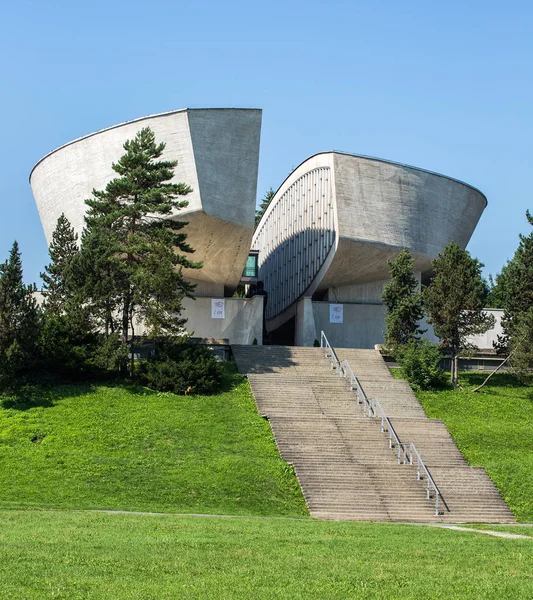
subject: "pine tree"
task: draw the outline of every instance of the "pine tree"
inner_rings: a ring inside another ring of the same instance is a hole
[[[429,286],[424,289],[423,296],[424,302],[430,317],[428,322],[433,325],[435,333],[444,343],[445,347],[449,350],[452,359],[451,380],[454,385],[458,385],[458,357],[461,350],[474,347],[465,339],[472,335],[484,333],[494,325],[494,318],[482,310],[485,302],[487,289],[481,274],[482,264],[465,250],[461,249],[456,242],[450,242],[432,263],[434,274]]]
[[[256,211],[255,216],[255,229],[256,229],[263,215],[267,209],[275,195],[275,193],[271,187],[264,197],[259,207]]]
[[[78,254],[77,235],[65,215],[61,214],[57,222],[49,248],[50,264],[45,267],[45,272],[40,274],[43,281],[43,294],[45,299],[43,307],[46,311],[56,315],[64,314],[66,309],[65,305],[72,296],[73,292],[69,289],[69,274],[73,259]]]
[[[86,231],[82,240],[82,254],[80,261],[89,280],[100,281],[100,286],[93,291],[89,290],[90,300],[100,313],[104,307],[106,326],[119,329],[123,345],[131,345],[134,335],[133,325],[136,319],[143,319],[151,335],[181,332],[185,321],[180,315],[182,298],[192,295],[194,287],[182,275],[182,268],[200,268],[200,264],[189,260],[184,253],[194,252],[187,243],[183,228],[186,223],[172,219],[176,211],[187,206],[187,202],[178,198],[191,192],[191,188],[183,183],[170,183],[177,161],[160,160],[165,147],[164,143],[157,144],[153,132],[147,127],[138,132],[134,139],[124,144],[125,154],[111,167],[119,176],[108,183],[104,191],[93,190],[93,198],[87,200]],[[133,350],[131,356],[131,374],[133,374]],[[118,322],[114,316],[118,309]],[[93,264],[95,256],[99,260]],[[92,274],[86,272],[92,268]]]
[[[504,278],[503,302],[504,314],[502,321],[502,326],[504,333],[504,337],[501,341],[500,350],[507,350],[516,331],[518,322],[524,314],[533,307],[533,231],[528,236],[520,235],[519,245],[513,257],[507,264],[502,271]],[[527,210],[526,215],[529,224],[533,226],[533,218]]]
[[[423,318],[422,299],[421,294],[418,290],[418,283],[413,272],[413,258],[407,249],[403,249],[395,259],[388,261],[390,277],[390,283],[385,286],[382,295],[382,300],[387,306],[385,341],[387,348],[394,352],[397,347],[407,344],[412,340],[418,339],[418,335],[424,332],[418,326],[419,321]]]
[[[522,380],[531,381],[533,374],[533,305],[527,310],[526,310],[516,317],[513,325],[513,333],[509,340],[510,363],[513,370]]]
[[[37,345],[40,328],[40,315],[36,303],[34,285],[24,285],[21,257],[17,242],[15,241],[10,252],[9,259],[0,265],[0,383],[3,387],[15,385],[19,378],[34,365],[38,357],[38,350]]]

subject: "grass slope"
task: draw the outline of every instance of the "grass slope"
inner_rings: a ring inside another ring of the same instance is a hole
[[[442,419],[470,465],[484,467],[518,520],[522,522],[533,522],[533,388],[521,383],[514,376],[507,374],[496,374],[483,389],[475,393],[470,392],[485,379],[486,373],[462,373],[459,379],[464,391],[448,389],[415,393],[429,417]]]
[[[56,511],[0,512],[0,570],[2,600],[55,598],[72,600],[83,599],[239,599],[380,598],[384,599],[453,598],[515,599],[533,597],[533,540],[514,540],[495,538],[480,534],[406,525],[321,522],[311,520],[239,519],[103,514]]]
[[[308,514],[293,470],[280,458],[267,421],[258,415],[246,380],[233,371],[226,374],[226,392],[211,397],[189,396],[181,397],[168,393],[157,393],[144,388],[69,386],[58,387],[26,403],[4,400],[0,413],[0,507],[53,507],[114,509],[148,511],[300,516]]]

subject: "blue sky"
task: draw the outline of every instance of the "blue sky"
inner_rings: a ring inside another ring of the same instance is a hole
[[[530,2],[454,1],[294,1],[258,3],[247,1],[94,1],[90,2],[6,0],[0,4],[0,113],[3,117],[3,142],[0,148],[0,259],[4,260],[15,237],[20,242],[27,281],[36,281],[47,259],[47,249],[28,179],[33,164],[52,149],[75,138],[135,117],[183,107],[258,107],[264,110],[258,188],[258,199],[272,186],[275,190],[291,170],[312,153],[333,149],[375,156],[410,164],[452,176],[481,189],[490,202],[467,248],[486,265],[485,274],[497,272],[516,249],[519,233],[530,233],[524,210],[533,208],[530,181],[533,159],[533,6]]]

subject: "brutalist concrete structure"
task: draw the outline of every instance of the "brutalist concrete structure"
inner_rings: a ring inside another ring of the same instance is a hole
[[[36,164],[30,175],[30,181],[47,241],[50,242],[58,218],[63,211],[78,233],[83,229],[86,199],[90,198],[93,189],[102,189],[116,175],[110,166],[124,153],[123,144],[145,126],[151,127],[157,141],[166,143],[164,158],[178,161],[173,181],[186,183],[194,190],[184,198],[188,201],[188,207],[179,211],[173,218],[189,222],[186,229],[189,244],[195,249],[194,260],[203,261],[203,269],[186,273],[197,284],[197,295],[222,295],[231,293],[238,284],[249,250],[254,226],[261,120],[261,109],[183,109],[137,119],[96,132],[73,141],[49,153]]]
[[[111,165],[123,155],[125,141],[134,138],[139,129],[149,126],[154,133],[157,141],[167,143],[163,158],[178,161],[173,180],[186,183],[194,190],[185,197],[189,205],[173,215],[173,219],[189,222],[185,230],[188,236],[188,242],[195,251],[191,259],[204,262],[201,270],[184,270],[185,276],[195,283],[198,301],[185,301],[185,313],[196,336],[223,338],[233,343],[252,343],[255,337],[260,344],[262,339],[262,299],[229,299],[238,284],[249,253],[254,226],[260,135],[262,111],[257,109],[181,109],[138,119],[117,125],[77,139],[49,153],[36,164],[30,175],[30,181],[47,241],[50,242],[58,218],[63,212],[79,234],[84,227],[85,200],[91,197],[93,189],[103,189],[115,175]],[[213,317],[210,299],[228,299],[226,308]]]
[[[455,179],[421,169],[385,160],[337,152],[326,152],[310,157],[295,169],[281,185],[255,232],[251,247],[259,251],[259,274],[269,295],[267,310],[267,330],[276,331],[292,320],[295,342],[300,345],[312,345],[323,329],[336,347],[372,347],[383,340],[385,309],[381,302],[381,294],[388,277],[387,261],[405,247],[413,254],[416,274],[422,282],[430,273],[432,261],[452,239],[465,248],[487,204],[485,196],[478,190]],[[338,315],[330,313],[332,303],[337,305]]]

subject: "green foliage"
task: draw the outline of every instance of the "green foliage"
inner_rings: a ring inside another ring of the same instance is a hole
[[[91,386],[84,384],[61,386],[46,390],[34,390],[33,394],[13,396],[0,401],[0,506],[130,510],[197,513],[305,516],[307,512],[296,478],[277,451],[269,425],[257,412],[246,378],[237,375],[231,363],[225,370],[224,393],[211,396],[177,396],[171,393],[156,392],[140,386]]]
[[[530,450],[533,446],[533,403],[532,388],[513,375],[496,373],[479,392],[472,394],[471,390],[480,385],[487,376],[483,373],[461,373],[460,380],[463,390],[451,389],[428,392],[416,392],[417,396],[429,417],[442,419],[470,465],[484,467],[500,491],[504,499],[519,521],[529,523],[533,522],[533,454]]]
[[[412,341],[408,344],[397,347],[396,354],[396,358],[409,382],[412,387],[417,390],[425,390],[440,387],[443,385],[446,378],[446,374],[439,366],[441,355],[437,346],[424,339],[418,341]]]
[[[121,336],[117,333],[112,333],[108,335],[101,334],[97,336],[96,342],[93,348],[88,361],[92,371],[96,373],[112,375],[118,373],[121,367],[128,359],[129,352],[127,347],[122,341]]]
[[[157,144],[153,132],[147,127],[138,132],[134,139],[124,144],[125,154],[111,167],[119,176],[109,182],[104,190],[93,190],[93,198],[87,200],[86,228],[82,237],[81,257],[76,262],[76,279],[84,294],[84,301],[107,334],[120,333],[123,344],[129,346],[134,336],[133,323],[137,320],[143,320],[150,336],[181,333],[185,320],[180,315],[182,298],[191,295],[194,288],[183,276],[182,268],[194,269],[202,266],[186,258],[185,254],[194,252],[187,243],[183,228],[186,223],[168,218],[188,203],[178,198],[188,194],[192,189],[184,183],[170,183],[177,162],[160,160],[165,147],[165,143]]]
[[[490,274],[487,285],[488,293],[485,302],[485,308],[496,308],[503,309],[505,306],[507,290],[507,270],[508,264],[505,264],[494,279]]]
[[[35,285],[24,285],[21,258],[18,245],[15,241],[10,252],[9,259],[0,265],[0,389],[11,388],[21,384],[27,375],[37,363],[39,357],[38,342],[41,324],[41,316],[36,304],[35,295]]]
[[[533,306],[529,309],[517,315],[514,320],[513,334],[510,339],[509,349],[512,354],[510,358],[510,364],[516,374],[525,382],[531,382],[533,379]]]
[[[533,306],[533,231],[528,236],[520,235],[519,245],[513,257],[504,268],[503,291],[503,300],[504,316],[502,320],[502,327],[505,335],[500,341],[500,350],[509,351],[510,346],[515,347],[519,342],[515,338],[518,333],[518,329],[524,326],[520,324],[524,314]],[[533,226],[533,218],[527,210],[526,215],[529,224]]]
[[[407,344],[412,340],[417,339],[419,334],[424,332],[417,326],[423,315],[422,298],[418,288],[418,283],[413,272],[413,259],[408,250],[404,248],[395,259],[388,261],[390,277],[390,281],[383,289],[382,300],[387,306],[385,341],[387,348],[394,354],[397,347]]]
[[[43,281],[44,311],[56,315],[63,315],[66,311],[68,302],[72,300],[73,291],[69,281],[72,262],[78,251],[77,241],[78,237],[66,216],[62,213],[57,222],[49,248],[50,264],[45,267],[45,272],[40,274]]]
[[[466,600],[523,600],[533,597],[531,570],[533,544],[531,539],[504,539],[478,533],[404,524],[323,521],[306,519],[187,517],[175,515],[114,514],[90,512],[26,510],[1,512],[2,554],[0,573],[3,600],[130,600],[136,598],[146,600],[251,600]],[[521,527],[515,533],[531,535],[531,527]]]
[[[261,202],[259,207],[256,211],[255,216],[255,227],[256,229],[261,219],[271,202],[275,195],[275,193],[271,187],[265,195]]]
[[[487,289],[481,274],[482,264],[465,250],[461,249],[457,243],[451,241],[432,263],[434,274],[430,284],[423,292],[423,300],[429,314],[428,323],[433,325],[435,333],[441,340],[450,353],[452,358],[451,382],[456,385],[458,380],[457,367],[457,358],[461,349],[474,348],[467,340],[468,336],[484,333],[494,325],[494,317],[483,312]]]
[[[188,394],[214,394],[220,390],[222,379],[222,370],[220,364],[213,356],[208,349],[199,346],[195,346],[172,340],[165,340],[157,343],[155,359],[146,361],[140,364],[138,372],[142,382],[149,387],[156,390],[172,392],[179,395]]]
[[[83,315],[81,309],[79,319],[74,319],[72,314],[57,314],[46,309],[43,316],[39,342],[40,357],[39,362],[39,370],[44,370],[49,376],[53,376],[56,381],[67,379],[78,379],[89,374],[94,351],[98,337],[96,334],[88,332],[84,326]]]

